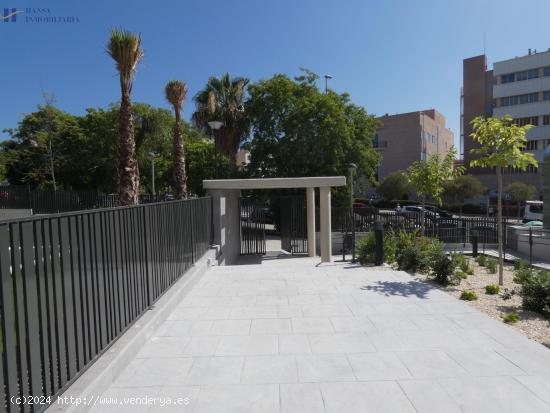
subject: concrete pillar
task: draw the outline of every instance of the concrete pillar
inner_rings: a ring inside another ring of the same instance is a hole
[[[332,257],[331,224],[331,187],[320,187],[320,236],[321,262],[330,262]]]
[[[227,189],[225,190],[207,190],[208,195],[212,197],[213,201],[213,243],[219,246],[219,254],[218,259],[219,265],[231,265],[236,263],[240,254],[240,222],[239,199],[242,191],[235,189]]]
[[[315,220],[315,188],[307,188],[306,194],[307,200],[307,238],[308,252],[308,256],[312,257],[316,256],[316,243]]]

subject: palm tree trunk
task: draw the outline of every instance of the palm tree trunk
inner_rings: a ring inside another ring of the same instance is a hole
[[[132,111],[132,106],[129,92],[123,92],[122,96],[119,114],[119,134],[120,138],[119,145],[119,160],[118,171],[119,177],[118,200],[118,205],[122,206],[138,204],[139,188],[139,170],[136,155]]]
[[[187,179],[185,167],[185,157],[183,137],[181,126],[179,108],[174,107],[175,111],[175,118],[176,120],[174,128],[173,147],[173,175],[175,195],[177,199],[181,199],[187,197]]]
[[[497,211],[497,237],[498,247],[499,281],[499,285],[503,286],[503,251],[502,216],[502,196],[503,192],[502,171],[502,167],[497,167],[497,182],[498,188]]]

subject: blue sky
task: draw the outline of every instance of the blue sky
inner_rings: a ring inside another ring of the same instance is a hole
[[[122,27],[142,34],[145,56],[137,72],[132,99],[168,108],[163,96],[163,87],[168,80],[176,78],[186,81],[190,90],[184,116],[189,117],[193,109],[191,98],[205,83],[209,76],[227,72],[255,80],[271,77],[274,73],[298,74],[300,67],[306,67],[320,74],[328,73],[334,76],[329,86],[339,92],[349,92],[353,101],[375,114],[406,112],[434,107],[444,114],[457,140],[459,131],[459,94],[462,78],[462,59],[483,53],[484,32],[489,63],[525,54],[528,48],[544,50],[550,47],[550,3],[546,0],[513,1],[465,0],[382,0],[372,1],[348,0],[234,0],[80,1],[42,0],[38,1],[0,0],[0,13],[5,8],[48,7],[54,16],[78,16],[79,24],[26,23],[23,12],[16,23],[0,22],[0,79],[0,129],[14,127],[23,114],[31,112],[42,100],[42,91],[53,93],[59,108],[80,115],[88,107],[104,107],[119,99],[119,87],[114,64],[104,51],[110,27]]]

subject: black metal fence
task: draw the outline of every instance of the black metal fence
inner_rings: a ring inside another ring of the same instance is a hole
[[[209,248],[211,232],[211,198],[200,198],[173,202],[36,217],[0,223],[0,375],[0,410],[9,412],[22,411],[42,411],[47,405],[30,405],[29,399],[36,403],[61,392],[146,310]],[[20,403],[26,397],[26,403],[14,404],[9,400],[16,397]]]
[[[369,208],[354,208],[353,221],[351,219],[350,208],[336,207],[332,210],[332,230],[336,232],[350,233],[355,225],[355,232],[369,232],[374,230],[374,223],[380,220],[385,231],[396,230],[403,230],[408,231],[424,229],[426,236],[437,238],[447,244],[470,244],[473,236],[478,236],[478,243],[489,244],[497,244],[497,217],[454,217],[450,218],[444,217],[434,217],[430,215],[425,215],[423,225],[421,214],[401,215],[394,212],[375,212]],[[506,239],[506,220],[502,220],[503,235]]]
[[[291,196],[282,198],[281,209],[281,245],[282,249],[293,254],[304,254],[308,252],[307,248],[307,209],[305,197],[295,196]]]
[[[265,230],[267,206],[254,197],[249,198],[241,197],[239,201],[240,227],[240,255],[262,255],[266,253],[266,235]]]
[[[34,214],[39,214],[58,213],[91,209],[116,207],[117,203],[117,195],[113,194],[103,194],[90,190],[74,191],[32,190],[27,186],[13,186],[0,186],[0,209],[32,209]],[[140,194],[139,199],[140,203],[146,203],[161,202],[170,199],[169,196],[161,194]]]

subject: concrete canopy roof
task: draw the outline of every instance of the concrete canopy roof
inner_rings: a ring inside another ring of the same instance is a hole
[[[309,177],[287,178],[270,178],[248,179],[233,179],[211,180],[203,180],[203,188],[212,190],[237,189],[269,189],[292,188],[334,187],[346,185],[346,176],[331,176],[329,177]]]

